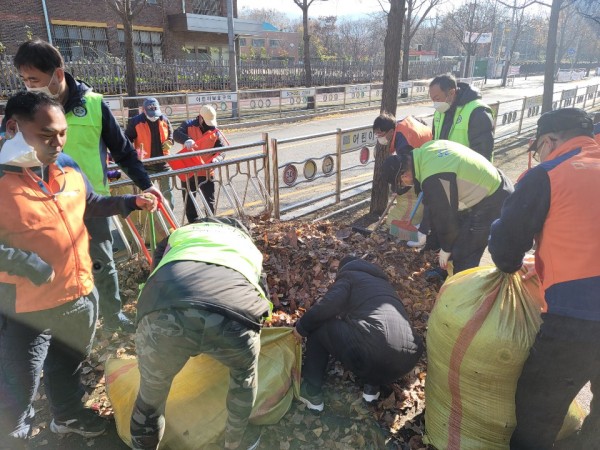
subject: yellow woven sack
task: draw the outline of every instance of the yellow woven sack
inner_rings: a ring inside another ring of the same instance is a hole
[[[441,450],[508,450],[510,438],[516,423],[514,398],[518,378],[541,323],[541,312],[544,305],[537,276],[523,283],[520,273],[510,275],[502,273],[492,266],[485,266],[464,271],[448,279],[441,289],[428,323],[427,344],[428,365],[425,391],[426,395],[426,442]],[[584,413],[574,401],[558,438],[566,437],[580,427]]]
[[[227,416],[225,403],[229,382],[228,368],[206,355],[201,355],[190,359],[173,381],[167,402],[165,417],[166,423],[165,433],[160,448],[178,450],[197,449],[215,440],[224,429]],[[250,418],[251,423],[262,425],[277,423],[290,408],[294,395],[298,396],[301,361],[301,348],[291,334],[292,328],[264,328],[261,333],[261,348],[258,367],[258,390],[257,399]],[[114,410],[114,415],[118,434],[126,444],[131,445],[130,426],[131,415],[139,387],[139,373],[136,359],[109,359],[106,365],[106,389]]]
[[[416,227],[407,228],[407,224],[410,218],[411,213],[417,201],[418,195],[412,190],[396,197],[396,204],[390,210],[386,222],[390,234],[404,240],[412,240],[416,241],[418,237]],[[420,204],[411,223],[413,225],[419,224],[423,216],[423,205]]]

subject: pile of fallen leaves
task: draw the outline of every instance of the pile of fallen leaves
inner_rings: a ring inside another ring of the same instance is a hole
[[[264,254],[264,267],[274,308],[273,320],[268,326],[293,326],[297,319],[323,296],[335,278],[340,259],[349,254],[355,255],[380,266],[386,273],[402,299],[414,327],[419,333],[424,334],[429,314],[433,306],[439,286],[426,282],[423,272],[429,268],[431,255],[423,255],[384,233],[374,233],[367,237],[332,222],[311,223],[296,221],[257,220],[250,224],[250,230],[257,246]],[[383,390],[380,400],[373,405],[365,405],[361,399],[361,387],[355,382],[354,375],[346,370],[338,363],[332,363],[325,391],[326,411],[316,417],[297,402],[279,424],[266,427],[269,431],[263,438],[261,448],[288,450],[295,449],[329,448],[333,449],[424,448],[420,438],[423,433],[422,413],[424,406],[425,366],[423,360],[410,374]],[[127,358],[136,355],[132,337],[122,333],[107,333],[99,326],[95,347],[83,370],[85,384],[93,391],[86,403],[107,418],[113,414],[105,391],[104,364],[109,357]],[[135,305],[140,286],[149,274],[148,263],[142,258],[137,256],[118,266],[122,297],[127,303],[125,311],[131,315],[135,315]]]

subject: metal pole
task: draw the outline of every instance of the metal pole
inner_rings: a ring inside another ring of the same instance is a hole
[[[238,88],[237,71],[234,30],[233,11],[233,0],[227,0],[227,10],[228,32],[229,67],[229,83],[231,92],[237,92]],[[232,118],[238,118],[239,116],[237,96],[236,99],[232,103]]]
[[[273,197],[274,209],[273,214],[275,219],[280,219],[280,210],[279,187],[278,159],[278,146],[276,138],[272,138],[271,141],[272,159],[273,181]]]
[[[271,195],[272,190],[271,187],[271,174],[269,144],[269,137],[268,133],[264,132],[262,134],[262,139],[264,143],[263,146],[263,150],[265,169],[265,183],[267,190],[268,195]]]
[[[521,111],[521,115],[517,134],[520,135],[521,133],[524,117],[525,108],[526,106],[527,98],[526,96],[523,100],[523,105]]]
[[[341,174],[342,152],[342,130],[338,127],[336,137],[336,197],[336,203],[340,203],[341,199]]]
[[[47,7],[46,2],[45,0],[42,0],[42,4],[44,16],[47,32],[48,38],[48,42],[52,45],[54,44],[53,43],[51,31],[50,24]]]

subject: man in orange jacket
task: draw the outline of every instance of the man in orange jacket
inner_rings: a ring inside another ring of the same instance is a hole
[[[548,309],[542,315],[542,324],[519,378],[515,397],[516,407],[516,427],[509,442],[511,450],[544,450],[552,448],[570,404],[584,385],[589,381],[594,395],[588,416],[585,420],[580,435],[582,449],[598,448],[600,433],[600,347],[597,342],[600,335],[600,240],[598,234],[600,206],[596,196],[600,190],[600,146],[594,141],[592,120],[583,109],[567,108],[544,113],[538,121],[537,136],[530,149],[538,155],[540,164],[528,171],[519,181],[514,192],[505,201],[499,219],[493,223],[489,241],[489,253],[500,270],[507,273],[517,272],[523,265],[528,271],[527,278],[537,271]],[[535,266],[531,265],[523,256],[535,245]]]
[[[173,145],[173,129],[168,118],[162,114],[158,100],[152,97],[149,97],[144,100],[142,113],[131,118],[125,131],[127,137],[138,151],[138,155],[141,160],[169,155],[169,151]],[[173,206],[173,189],[171,177],[164,176],[158,180],[160,189],[164,197],[172,208]],[[145,169],[149,174],[156,173],[163,173],[170,170],[168,163],[164,162],[150,165],[145,165]]]
[[[20,92],[7,101],[4,121],[5,137],[0,148],[0,256],[0,397],[0,449],[26,449],[26,441],[32,430],[34,411],[32,404],[37,392],[42,371],[52,419],[49,428],[54,433],[76,433],[88,438],[104,433],[106,422],[82,404],[83,390],[80,381],[80,369],[91,348],[98,314],[98,298],[92,274],[92,262],[89,252],[89,236],[83,219],[89,217],[105,217],[117,214],[125,216],[135,209],[156,210],[157,199],[151,194],[104,197],[94,193],[89,182],[73,159],[61,152],[66,139],[67,125],[62,105],[44,93]]]
[[[174,132],[174,140],[179,143],[189,150],[197,150],[223,147],[220,131],[217,128],[217,117],[215,109],[209,105],[203,105],[197,118],[183,122]],[[200,170],[188,177],[183,186],[186,190],[182,191],[184,201],[186,204],[186,216],[190,224],[198,218],[198,213],[193,201],[189,198],[194,195],[198,187],[209,206],[211,214],[215,212],[215,184],[213,180],[214,175],[214,171],[212,170]],[[219,152],[203,156],[205,163],[209,164],[221,157]]]

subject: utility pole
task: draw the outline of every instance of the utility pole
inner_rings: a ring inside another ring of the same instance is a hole
[[[237,94],[238,89],[237,70],[236,51],[233,16],[233,0],[227,0],[227,11],[228,33],[229,68],[229,81],[230,91]],[[237,95],[235,99],[232,103],[232,118],[239,118],[239,113]]]

